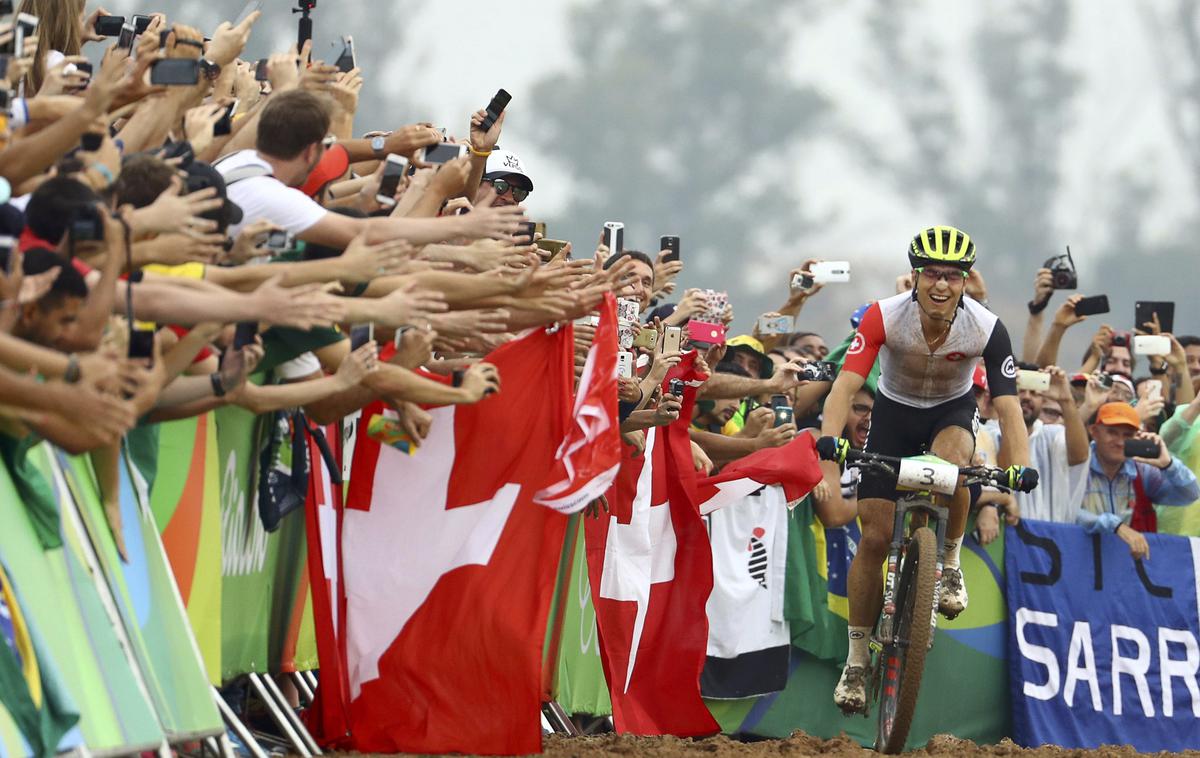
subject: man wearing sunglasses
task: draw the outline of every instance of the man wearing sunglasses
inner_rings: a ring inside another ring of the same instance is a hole
[[[533,184],[526,172],[521,160],[511,152],[497,148],[493,150],[487,159],[485,172],[480,186],[480,194],[491,186],[497,197],[492,206],[510,206],[522,203],[533,190]]]
[[[1009,485],[1026,491],[1036,485],[1037,472],[1029,468],[1028,440],[1016,389],[1016,367],[1007,330],[995,315],[965,294],[966,279],[975,260],[975,245],[965,233],[949,226],[926,228],[912,240],[907,254],[913,270],[913,289],[874,303],[866,310],[824,407],[821,447],[845,451],[850,441],[827,439],[843,435],[857,394],[878,358],[880,371],[866,451],[902,458],[928,452],[959,467],[971,465],[979,412],[973,393],[974,366],[982,360],[1003,436],[999,465],[1008,466]],[[882,604],[882,566],[892,534],[896,479],[863,469],[857,495],[863,535],[849,573],[849,656],[833,700],[846,713],[860,712],[866,707],[866,676],[870,661],[869,638]],[[962,488],[944,502],[949,506],[939,610],[951,619],[966,609],[967,597],[958,560],[969,507],[969,492]],[[836,462],[821,462],[828,488],[838,487],[841,475]]]

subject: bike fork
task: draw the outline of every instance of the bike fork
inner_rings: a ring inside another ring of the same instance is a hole
[[[892,541],[889,548],[884,591],[883,616],[881,621],[879,635],[881,644],[891,644],[893,636],[893,621],[896,610],[895,599],[895,591],[899,573],[899,566],[905,538],[904,526],[907,509],[902,502],[896,502]]]
[[[933,636],[936,631],[938,611],[940,603],[941,587],[941,580],[944,568],[945,546],[945,536],[948,520],[935,516],[935,532],[937,548],[937,555],[935,567],[935,579],[933,600],[930,623],[931,632],[930,639],[930,646],[932,646]]]

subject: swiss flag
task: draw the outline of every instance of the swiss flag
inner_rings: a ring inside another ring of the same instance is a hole
[[[679,420],[670,426],[648,429],[645,452],[636,458],[628,446],[614,486],[608,493],[610,513],[586,520],[586,540],[589,575],[597,621],[602,661],[611,694],[615,729],[619,732],[695,736],[715,733],[720,728],[700,698],[699,677],[705,661],[707,638],[706,602],[713,584],[711,549],[694,495],[696,477],[691,457],[688,427],[695,390],[688,386]],[[705,377],[694,372],[694,356],[687,356],[671,377],[697,383]]]
[[[471,753],[508,754],[541,751],[540,709],[542,649],[548,611],[567,518],[533,502],[533,494],[544,485],[570,418],[573,371],[572,329],[568,326],[553,333],[538,329],[496,350],[487,359],[499,369],[504,391],[477,404],[434,409],[431,433],[413,456],[379,444],[359,430],[343,525],[344,584],[346,597],[346,655],[353,749],[364,752]]]
[[[700,513],[706,514],[735,503],[766,485],[781,485],[788,504],[792,508],[821,481],[822,475],[813,437],[803,432],[786,445],[757,451],[725,466],[719,474],[700,480],[697,484],[696,496],[700,504]]]
[[[535,495],[535,502],[565,513],[572,513],[580,510],[605,492],[614,480],[621,462],[621,444],[619,432],[617,402],[617,351],[618,347],[616,305],[615,297],[608,292],[600,309],[600,316],[593,340],[580,380],[572,416],[573,421],[556,455],[556,464],[549,478],[550,484]]]

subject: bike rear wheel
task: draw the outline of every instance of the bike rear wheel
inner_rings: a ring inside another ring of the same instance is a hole
[[[907,545],[896,593],[896,610],[893,641],[882,649],[882,681],[880,690],[876,750],[890,754],[902,752],[915,710],[926,655],[931,637],[936,585],[936,537],[928,527],[921,527],[914,532]]]

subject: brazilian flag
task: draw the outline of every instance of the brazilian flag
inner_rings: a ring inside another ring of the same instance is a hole
[[[42,757],[54,756],[61,739],[78,723],[80,716],[77,709],[61,686],[48,658],[38,653],[41,647],[23,615],[12,584],[4,567],[0,563],[0,706],[6,710],[28,744],[32,755]]]

